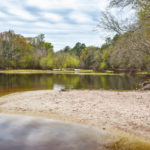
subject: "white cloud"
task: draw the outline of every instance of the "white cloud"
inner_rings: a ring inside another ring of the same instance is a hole
[[[81,10],[85,11],[85,10],[96,9],[102,10],[103,9],[107,6],[108,2],[108,0],[89,0],[91,1],[87,0],[44,0],[44,3],[43,0],[27,0],[27,5],[28,5],[42,9],[46,10],[57,9],[66,9]]]
[[[0,12],[0,18],[5,18],[7,16],[2,12]]]
[[[100,11],[104,11],[108,5],[109,1],[110,0],[96,0],[96,3],[98,4],[96,4],[98,8]]]
[[[14,0],[0,0],[1,3],[0,8],[0,24],[2,24],[0,30],[2,32],[7,30],[12,29],[17,33],[27,36],[35,36],[41,33],[45,33],[46,41],[54,43],[55,50],[59,50],[67,45],[73,46],[77,42],[83,42],[88,45],[93,45],[100,46],[104,39],[100,39],[99,33],[95,32],[92,32],[93,29],[97,24],[95,19],[100,15],[100,11],[105,9],[109,1],[110,0],[20,0],[22,1]],[[103,31],[100,31],[102,35]]]
[[[42,13],[42,15],[46,20],[47,18],[47,22],[48,21],[58,22],[63,21],[63,17],[60,15],[52,13]]]
[[[42,22],[38,21],[40,22],[35,22],[28,24],[23,25],[25,26],[19,26],[19,27],[17,26],[15,30],[23,31],[21,32],[24,33],[30,33],[30,34],[34,33],[36,34],[43,33],[47,35],[49,35],[53,37],[60,37],[62,34],[65,38],[65,36],[73,34],[84,35],[85,35],[89,32],[92,32],[91,27],[90,25],[84,25],[78,24],[74,26],[70,24],[64,23],[55,24],[51,24],[44,22]]]
[[[14,17],[18,17],[20,19],[28,20],[32,21],[30,20],[34,20],[37,18],[31,14],[31,13],[24,9],[24,4],[21,2],[17,3],[19,2],[15,0],[5,0],[5,1],[0,0],[1,1],[2,1],[0,7],[1,8],[5,10],[11,18]]]
[[[18,17],[19,17],[19,19],[27,20],[32,21],[38,19],[36,17],[31,14],[27,11],[23,9],[19,8],[11,7],[8,11],[9,13],[14,15]]]
[[[78,23],[92,23],[93,21],[90,16],[83,13],[78,12],[74,12],[70,14],[69,17],[69,18]]]
[[[36,26],[41,27],[49,28],[50,24],[42,22],[35,22],[35,24],[34,22],[32,26]]]
[[[10,21],[7,23],[14,25],[23,25],[24,23],[20,21]]]
[[[77,0],[44,0],[44,3],[43,0],[27,0],[27,4],[31,6],[37,7],[37,8],[49,10],[54,8],[56,9],[60,9],[62,8],[67,9],[65,8],[73,9],[77,8],[78,4],[82,3],[80,2],[81,3],[77,3]]]

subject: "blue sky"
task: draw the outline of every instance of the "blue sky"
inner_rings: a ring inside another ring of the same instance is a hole
[[[67,45],[72,47],[77,41],[85,43],[87,46],[91,45],[100,46],[104,42],[104,38],[100,38],[103,32],[101,30],[101,34],[93,31],[97,24],[97,21],[100,16],[100,12],[106,8],[108,0],[0,0],[0,32],[6,31],[10,29],[14,30],[15,32],[23,35],[27,37],[35,36],[41,33],[45,33],[45,39],[47,42],[51,42],[54,46],[55,51],[63,48]]]

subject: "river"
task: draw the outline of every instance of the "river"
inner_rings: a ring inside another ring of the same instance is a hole
[[[143,82],[145,78],[148,78],[145,76],[131,75],[122,75],[124,76],[116,75],[74,75],[54,74],[0,74],[0,95],[4,95],[10,93],[22,91],[38,90],[51,89],[55,90],[66,89],[88,89],[93,90],[97,89],[112,90],[134,90],[138,88],[139,84],[139,83]]]

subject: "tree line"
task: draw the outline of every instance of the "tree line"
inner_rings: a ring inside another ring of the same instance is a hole
[[[52,43],[45,42],[44,38],[44,34],[41,34],[35,37],[31,38],[27,38],[21,35],[13,33],[15,32],[13,31],[7,31],[9,32],[4,32],[0,33],[0,69],[52,69],[73,68],[79,68],[88,69],[99,70],[100,61],[101,57],[101,52],[100,48],[92,46],[88,47],[83,43],[77,42],[73,48],[71,48],[67,46],[63,49],[57,52],[54,52]]]
[[[109,9],[103,12],[98,24],[98,28],[102,28],[114,34],[113,38],[111,37],[106,38],[105,43],[101,47],[89,46],[88,47],[83,43],[77,42],[73,48],[67,46],[63,49],[57,52],[54,52],[52,43],[45,42],[43,33],[35,37],[31,38],[27,38],[15,33],[11,31],[0,33],[0,69],[52,69],[73,68],[92,69],[95,71],[99,71],[112,70],[119,71],[117,70],[126,71],[150,71],[150,0],[110,0]],[[112,15],[110,9],[115,8],[122,10],[130,6],[135,12],[135,18],[132,18],[132,22],[129,20],[123,21],[117,20],[115,16]]]
[[[109,46],[105,48],[104,53],[102,54],[106,55],[103,63],[106,64],[103,66],[109,66],[111,69],[116,70],[138,71],[150,71],[150,1],[148,0],[110,0],[109,9],[108,9],[101,14],[103,14],[99,21],[98,26],[98,28],[102,28],[110,32],[115,34],[114,38],[109,42]],[[135,13],[135,15],[131,18],[126,18],[123,20],[118,19],[111,13],[111,9],[115,9],[114,8],[119,10],[119,13],[128,9],[125,8],[132,9]]]
[[[79,63],[79,59],[75,56],[66,53],[58,52],[55,53],[53,50],[53,45],[50,43],[44,41],[44,34],[41,34],[35,37],[31,38],[26,38],[21,35],[13,33],[15,32],[13,31],[10,31],[6,32],[0,33],[0,69],[45,69],[64,68],[74,68],[78,67]]]

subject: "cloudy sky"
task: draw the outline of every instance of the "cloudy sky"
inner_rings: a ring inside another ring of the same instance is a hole
[[[45,33],[45,39],[47,42],[51,42],[54,46],[55,51],[65,47],[67,45],[72,46],[79,41],[84,43],[87,45],[94,45],[99,46],[103,43],[103,38],[101,38],[99,33],[93,31],[97,23],[97,19],[99,18],[101,10],[104,10],[107,5],[108,0],[0,0],[0,32],[6,31],[10,29],[15,31],[17,33],[22,34],[28,37],[35,36],[41,33]]]

